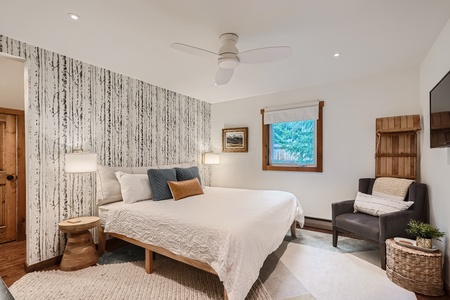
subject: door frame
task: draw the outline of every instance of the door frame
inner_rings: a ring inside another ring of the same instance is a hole
[[[15,115],[16,117],[16,125],[17,147],[17,176],[16,183],[17,181],[16,191],[17,195],[16,200],[16,241],[20,241],[25,240],[26,236],[26,183],[25,142],[25,115],[23,110],[4,108],[0,108],[0,114]]]

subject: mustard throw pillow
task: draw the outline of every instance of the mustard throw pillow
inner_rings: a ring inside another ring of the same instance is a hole
[[[194,178],[189,180],[181,181],[168,181],[168,184],[172,194],[172,196],[175,200],[179,200],[187,197],[196,195],[203,194],[203,190],[200,184],[198,179],[196,177]]]

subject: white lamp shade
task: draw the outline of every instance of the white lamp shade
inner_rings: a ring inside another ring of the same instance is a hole
[[[65,155],[65,173],[82,173],[97,172],[97,155],[92,153],[69,153]]]
[[[204,153],[203,158],[203,163],[209,165],[216,165],[220,164],[220,156],[219,154],[211,153]]]

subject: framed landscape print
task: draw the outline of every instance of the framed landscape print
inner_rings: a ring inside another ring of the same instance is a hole
[[[248,152],[248,127],[243,127],[241,128],[232,128],[222,129],[222,152]]]

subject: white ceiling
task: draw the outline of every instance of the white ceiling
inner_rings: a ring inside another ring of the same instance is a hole
[[[224,1],[208,0],[120,0],[19,0],[0,0],[0,34],[4,35],[142,80],[149,83],[212,103],[271,93],[284,90],[419,67],[430,47],[450,17],[450,0],[228,0]],[[188,55],[168,47],[173,42],[181,42],[216,52],[220,46],[219,35],[226,32],[235,32],[241,37],[237,45],[240,51],[269,46],[287,45],[293,47],[293,56],[286,60],[256,65],[239,65],[230,83],[224,86],[214,86],[214,76],[218,67],[216,61]],[[76,22],[67,17],[68,12],[78,13],[82,18]],[[338,59],[332,55],[336,52],[343,53]]]

